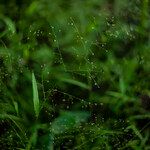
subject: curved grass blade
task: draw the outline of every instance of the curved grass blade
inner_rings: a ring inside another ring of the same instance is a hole
[[[90,90],[92,88],[86,84],[79,81],[73,80],[74,79],[61,78],[60,80],[64,82],[72,84],[80,87],[85,89]]]
[[[33,101],[35,114],[38,119],[38,117],[40,109],[39,102],[39,98],[37,84],[35,76],[33,72],[32,73],[32,81],[33,95]]]

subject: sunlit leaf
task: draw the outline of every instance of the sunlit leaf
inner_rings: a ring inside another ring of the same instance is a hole
[[[37,84],[36,79],[34,73],[32,73],[32,80],[33,94],[33,99],[34,109],[36,117],[38,117],[40,109],[39,98]]]

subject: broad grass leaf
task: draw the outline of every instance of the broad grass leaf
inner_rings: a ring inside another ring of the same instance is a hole
[[[54,122],[52,122],[51,128],[53,133],[55,134],[59,134],[64,133],[64,132],[69,130],[80,125],[81,122],[85,122],[87,118],[88,118],[90,114],[87,112],[82,112],[78,111],[72,112],[74,111],[70,112],[72,111],[65,111],[67,112],[63,112],[59,117],[54,120]]]
[[[33,94],[33,99],[34,109],[36,117],[38,117],[40,109],[39,98],[37,84],[35,76],[33,72],[32,73],[32,80]]]

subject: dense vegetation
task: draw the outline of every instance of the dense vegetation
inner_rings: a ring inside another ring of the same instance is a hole
[[[150,149],[150,0],[67,0],[0,0],[0,149],[5,150],[30,150],[75,149],[79,150],[118,149],[131,149],[135,150]]]

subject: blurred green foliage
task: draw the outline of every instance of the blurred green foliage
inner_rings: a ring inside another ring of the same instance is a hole
[[[47,150],[58,149],[80,149],[84,150],[111,149],[150,149],[150,54],[150,0],[84,0],[68,1],[58,0],[0,0],[0,109],[0,149],[20,149],[24,149],[28,150],[33,149]]]

